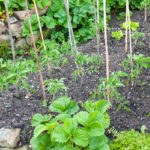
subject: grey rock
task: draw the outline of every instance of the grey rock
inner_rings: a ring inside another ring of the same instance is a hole
[[[28,15],[27,15],[26,11],[14,11],[14,15],[20,20],[23,20],[28,19]],[[41,10],[42,9],[38,9],[39,15],[40,16],[44,15],[46,12],[48,8],[49,7],[45,7],[45,8]],[[32,10],[29,10],[29,16],[34,15],[32,14],[36,14],[34,7]]]
[[[13,148],[15,147],[20,139],[20,135],[21,129],[18,128],[14,129],[1,128],[0,131],[0,147]]]
[[[27,36],[26,39],[27,44],[30,46],[32,46],[33,42],[32,44],[32,38]],[[40,35],[39,31],[38,33],[34,35],[35,41],[39,40],[40,36]]]
[[[4,35],[3,33],[1,36],[0,34],[0,44],[2,44],[4,42],[10,41],[9,35],[7,34]]]
[[[18,38],[22,37],[22,34],[23,24],[24,26],[23,22],[18,22],[14,24],[10,24],[10,28],[12,32],[12,35]]]
[[[18,22],[18,19],[14,17],[10,17],[9,20],[10,24],[12,24]]]
[[[29,150],[28,146],[26,145],[24,146],[23,146],[17,149],[7,148],[0,148],[0,150]]]
[[[28,47],[28,46],[25,39],[23,38],[19,40],[15,43],[15,48],[19,50],[20,49],[27,49]]]
[[[0,34],[1,34],[6,31],[6,25],[2,22],[0,22]]]

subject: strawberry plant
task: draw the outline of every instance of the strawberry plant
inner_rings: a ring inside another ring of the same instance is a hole
[[[121,39],[124,35],[124,34],[120,29],[119,31],[113,32],[112,31],[111,37],[115,38],[117,40],[121,40]]]
[[[31,123],[33,127],[35,127],[33,136],[30,142],[31,142],[32,148],[34,150],[49,149],[54,150],[58,149],[67,150],[85,150],[89,149],[92,150],[105,149],[109,150],[108,139],[105,135],[105,129],[109,127],[110,120],[108,115],[106,112],[107,109],[110,105],[108,101],[102,100],[94,102],[95,101],[87,101],[84,106],[85,110],[81,111],[78,112],[79,107],[75,101],[71,101],[69,97],[62,97],[52,103],[49,108],[51,112],[56,112],[59,114],[54,117],[50,115],[46,115],[42,116],[41,114],[37,114],[33,116]]]

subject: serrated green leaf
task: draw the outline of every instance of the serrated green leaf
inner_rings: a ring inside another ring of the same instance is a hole
[[[74,134],[74,133],[77,128],[77,121],[76,120],[71,118],[72,119],[66,119],[63,126],[64,131],[70,135]]]
[[[32,137],[31,141],[30,142],[32,146],[32,150],[50,150],[51,148],[50,144],[51,144],[50,138],[49,134],[43,134],[39,135],[39,136],[35,138],[36,137]]]
[[[88,125],[87,124],[87,120],[89,116],[89,113],[85,111],[82,111],[80,112],[75,115],[74,116],[74,117],[77,121],[78,123],[84,126]]]
[[[51,115],[50,114],[48,115],[44,115],[44,116],[38,113],[34,115],[32,119],[31,124],[32,126],[36,126],[42,123],[47,122],[51,119]]]
[[[73,134],[70,140],[76,144],[77,145],[84,147],[88,146],[89,142],[89,137],[86,131],[82,129],[77,129],[74,134],[74,136]]]
[[[34,137],[35,137],[39,136],[42,132],[48,130],[48,127],[42,124],[38,125],[34,130]]]
[[[69,139],[69,134],[66,133],[63,128],[63,125],[60,125],[56,126],[56,127],[52,132],[52,139],[55,139],[53,140],[60,143],[64,143],[68,141]]]

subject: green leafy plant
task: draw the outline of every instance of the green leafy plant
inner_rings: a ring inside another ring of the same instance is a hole
[[[61,93],[62,91],[62,93],[67,91],[67,88],[64,84],[64,82],[65,78],[61,78],[60,80],[56,79],[51,79],[45,80],[44,85],[45,83],[46,89],[52,96],[52,100],[55,100],[56,96],[56,95],[59,91]]]
[[[44,66],[49,64],[50,65],[50,69],[48,73],[50,75],[52,71],[52,69],[60,69],[60,65],[68,64],[69,62],[66,56],[66,55],[71,53],[69,44],[68,43],[63,41],[61,45],[60,45],[55,41],[45,40],[46,48],[47,48],[45,52],[42,42],[43,41],[38,42],[41,56],[40,59],[41,64]]]
[[[141,32],[136,32],[132,34],[131,37],[132,37],[134,46],[138,45],[136,44],[140,45],[144,45],[145,44],[141,41],[139,41],[140,38],[145,37],[145,33]]]
[[[126,13],[124,12],[119,13],[119,16],[116,18],[119,20],[124,20],[126,16]],[[133,14],[130,10],[130,17],[134,16],[133,15]]]
[[[130,109],[125,105],[129,103],[129,101],[125,101],[124,99],[126,98],[124,96],[120,96],[119,91],[118,93],[118,88],[123,87],[124,87],[124,85],[121,80],[120,77],[124,77],[128,76],[128,74],[124,72],[120,71],[119,71],[115,73],[110,75],[108,82],[106,78],[102,78],[101,77],[100,82],[102,84],[98,85],[97,90],[96,88],[91,96],[91,98],[97,99],[96,98],[100,99],[104,98],[105,99],[107,98],[106,91],[108,87],[110,90],[110,96],[112,101],[115,101],[120,104],[118,106],[118,111],[122,106],[125,110],[129,111]]]
[[[112,32],[111,37],[115,38],[117,40],[121,40],[121,39],[124,35],[124,33],[120,30],[119,30],[115,32]]]
[[[139,25],[140,24],[136,22],[132,22],[131,20],[130,25],[132,31],[136,31],[138,29]],[[123,22],[125,23],[121,24],[122,29],[126,29],[126,22]],[[127,27],[129,30],[129,22],[127,22]]]
[[[127,70],[129,65],[130,65],[131,69],[132,70],[128,76],[128,80],[126,81],[127,85],[131,80],[131,82],[133,86],[134,82],[136,83],[139,76],[142,72],[143,68],[148,69],[146,68],[150,68],[150,57],[144,57],[144,56],[143,54],[135,55],[134,53],[133,58],[133,62],[131,65],[130,56],[129,54],[128,57],[128,58],[123,61],[121,65],[122,65],[123,68],[124,66],[124,70]]]
[[[100,68],[102,64],[102,60],[99,58],[101,57],[96,54],[92,54],[90,57],[88,54],[77,53],[79,54],[75,55],[75,62],[77,69],[73,71],[75,72],[72,73],[74,79],[76,80],[78,76],[81,79],[80,86],[82,86],[83,80],[84,77],[86,73],[91,74],[93,72],[97,72],[99,68]],[[87,65],[89,67],[83,67]]]
[[[8,92],[9,88],[9,85],[12,84],[16,87],[16,91],[17,95],[19,95],[19,91],[26,88],[27,92],[31,91],[34,92],[34,90],[30,84],[26,81],[28,78],[28,74],[34,71],[36,72],[38,70],[35,67],[35,65],[32,60],[17,61],[15,65],[13,63],[11,60],[9,60],[6,62],[4,62],[1,58],[0,61],[0,66],[2,73],[0,75],[0,90],[2,91],[4,87]]]
[[[109,116],[106,112],[107,109],[110,105],[108,101],[103,100],[94,102],[95,101],[86,101],[85,105],[84,106],[85,110],[81,111],[78,112],[79,107],[75,101],[71,101],[69,97],[62,97],[52,103],[49,108],[53,112],[55,112],[60,113],[54,117],[50,116],[52,115],[45,116],[39,115],[41,114],[36,114],[33,118],[31,124],[35,127],[33,136],[30,142],[33,150],[44,150],[49,149],[54,150],[58,149],[58,150],[62,149],[63,150],[88,150],[86,149],[94,150],[105,149],[109,150],[108,139],[105,135],[105,129],[109,127],[109,125],[110,121]]]
[[[131,131],[123,131],[118,133],[118,131],[115,135],[116,138],[113,141],[111,145],[110,143],[110,149],[113,150],[125,150],[129,149],[136,150],[146,150],[150,149],[150,134],[144,133],[146,132],[139,133],[139,132],[134,130],[133,128]]]

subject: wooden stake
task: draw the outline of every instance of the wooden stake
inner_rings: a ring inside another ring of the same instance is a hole
[[[13,59],[14,66],[16,64],[15,53],[14,42],[11,29],[10,26],[10,22],[9,18],[10,20],[8,8],[7,0],[5,0],[5,6],[7,18],[8,28],[10,38],[12,51]]]
[[[45,51],[47,51],[44,39],[41,25],[38,11],[37,6],[35,0],[33,0],[34,4],[34,6],[36,13],[39,27],[41,37],[43,45]],[[50,66],[48,62],[47,66],[48,64],[48,70],[50,73]]]
[[[109,79],[109,57],[108,50],[107,35],[107,30],[106,15],[106,0],[103,0],[103,9],[104,23],[104,34],[105,42],[106,56],[106,70],[107,82]],[[110,100],[110,90],[111,89],[107,88],[107,98],[109,102]]]
[[[68,22],[69,26],[70,29],[67,30],[71,30],[69,32],[71,33],[71,37],[73,41],[73,44],[75,49],[75,53],[78,54],[78,52],[76,44],[74,35],[73,30],[71,23],[70,17],[69,14],[69,6],[68,8],[69,3],[70,2],[68,2],[65,0],[64,0],[65,10],[66,8]]]
[[[35,38],[33,33],[31,23],[29,11],[28,7],[27,0],[25,0],[26,8],[26,14],[27,12],[29,26],[32,39],[33,44],[36,57],[38,68],[39,73],[40,77],[42,91],[43,95],[43,98],[45,101],[46,97],[45,90],[43,78],[40,66],[39,60],[38,53],[35,42]]]
[[[95,4],[95,0],[93,0],[94,11],[95,21],[96,34],[97,42],[97,53],[99,53],[99,38],[98,33],[99,35],[98,31],[97,22],[97,17]]]
[[[128,25],[128,11],[127,13],[128,8],[127,4],[127,0],[126,1],[126,26],[125,39],[125,53],[127,53],[128,49],[128,27],[127,29]]]

